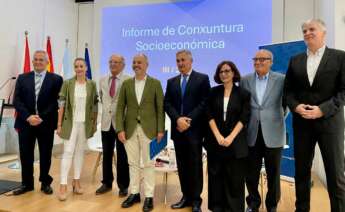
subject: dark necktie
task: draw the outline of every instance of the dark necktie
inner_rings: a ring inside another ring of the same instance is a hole
[[[115,97],[114,96],[116,92],[116,77],[112,77],[111,84],[109,92],[109,94],[111,97]]]

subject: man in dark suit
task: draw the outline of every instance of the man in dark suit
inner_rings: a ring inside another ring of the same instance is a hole
[[[47,72],[46,68],[48,64],[48,57],[46,52],[39,50],[34,53],[33,63],[34,71],[19,75],[16,85],[14,96],[14,105],[17,112],[15,127],[18,131],[20,156],[22,171],[22,186],[13,192],[14,195],[20,195],[33,190],[34,186],[33,167],[35,142],[37,138],[40,155],[40,174],[39,179],[41,183],[41,191],[47,194],[52,194],[53,191],[50,185],[54,179],[49,174],[54,136],[54,131],[57,125],[58,95],[63,81],[62,77],[52,73]]]
[[[197,72],[192,69],[192,53],[187,50],[183,50],[176,53],[176,60],[177,66],[181,74],[168,80],[164,102],[165,109],[171,120],[171,136],[174,142],[179,179],[183,196],[181,200],[175,204],[171,205],[171,208],[178,209],[188,206],[192,206],[192,212],[201,211],[200,207],[202,200],[200,197],[202,191],[203,183],[202,158],[202,144],[206,123],[206,118],[204,114],[205,104],[210,88],[209,79],[207,75]]]
[[[285,80],[284,97],[290,109],[293,113],[294,144],[295,166],[296,172],[295,176],[296,190],[296,211],[298,212],[310,210],[311,167],[316,143],[319,145],[323,159],[326,174],[328,190],[332,212],[341,212],[345,211],[345,192],[344,161],[344,114],[345,92],[345,52],[339,50],[331,49],[325,46],[326,28],[322,20],[310,20],[302,24],[303,37],[308,49],[307,52],[295,56],[291,59]]]

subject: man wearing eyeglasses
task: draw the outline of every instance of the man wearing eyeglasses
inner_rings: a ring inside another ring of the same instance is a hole
[[[103,175],[102,184],[96,191],[96,195],[104,194],[112,189],[112,184],[114,179],[113,172],[113,159],[115,144],[116,146],[116,170],[117,178],[116,178],[119,191],[118,195],[122,197],[126,196],[128,192],[129,180],[129,168],[127,154],[123,143],[117,140],[115,117],[119,93],[123,82],[131,77],[123,72],[125,65],[125,60],[123,56],[114,53],[109,59],[109,67],[110,73],[106,76],[100,79],[99,87],[100,93],[100,98],[102,105],[102,114],[101,131],[103,156],[102,165],[102,169]]]
[[[344,140],[344,114],[345,92],[345,52],[338,50],[329,48],[325,45],[326,29],[324,22],[318,19],[313,19],[307,21],[302,24],[302,31],[307,48],[307,52],[302,53],[291,58],[286,75],[284,93],[284,97],[288,106],[293,113],[294,146],[295,166],[296,212],[310,211],[311,168],[314,155],[314,150],[317,142],[323,158],[327,181],[327,187],[329,195],[331,208],[331,212],[345,212]]]
[[[261,203],[261,199],[258,190],[259,179],[262,166],[263,158],[267,175],[268,183],[268,190],[265,201],[266,207],[268,212],[273,212],[277,211],[277,206],[281,195],[280,188],[280,165],[282,149],[286,141],[285,133],[284,110],[282,101],[284,81],[284,75],[270,70],[273,63],[273,56],[271,52],[267,50],[259,50],[253,59],[255,72],[244,77],[241,81],[241,86],[246,89],[251,93],[251,114],[248,126],[247,140],[249,148],[248,161],[248,171],[246,179],[246,183],[249,195],[246,198],[248,207],[246,212],[258,212]]]

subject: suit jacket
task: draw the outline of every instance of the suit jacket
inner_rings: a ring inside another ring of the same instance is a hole
[[[165,110],[169,116],[171,120],[171,136],[174,141],[182,134],[176,130],[177,124],[176,122],[178,118],[182,116],[186,116],[192,119],[191,123],[191,127],[185,132],[185,135],[193,136],[199,139],[203,138],[205,126],[206,126],[206,116],[204,115],[205,109],[206,100],[209,94],[210,86],[209,79],[207,75],[197,72],[193,70],[190,75],[187,83],[185,93],[182,102],[181,85],[181,74],[168,80],[164,102]],[[181,113],[181,107],[183,101],[183,113]]]
[[[232,144],[228,147],[224,147],[219,145],[211,129],[208,130],[208,134],[206,138],[205,146],[208,152],[217,156],[224,157],[234,157],[239,158],[246,157],[248,153],[248,147],[246,139],[247,127],[248,122],[250,114],[250,93],[244,89],[241,88],[234,85],[231,93],[227,107],[226,118],[224,122],[224,85],[220,85],[212,88],[209,97],[207,101],[207,106],[206,113],[209,121],[214,119],[219,130],[221,134],[225,137],[229,135],[232,131],[238,122],[240,121],[244,126],[240,132],[235,138]]]
[[[32,72],[21,74],[19,75],[16,84],[13,103],[17,113],[15,124],[15,128],[20,130],[32,126],[25,120],[31,115],[36,114],[36,106],[35,83],[35,75],[34,71],[30,71]],[[43,121],[40,125],[46,127],[50,129],[56,129],[57,125],[58,98],[58,94],[60,90],[63,81],[62,77],[53,73],[47,72],[41,86],[37,101],[37,106],[38,114]]]
[[[247,141],[249,146],[252,147],[255,145],[257,137],[259,124],[260,122],[265,145],[270,148],[274,148],[283,147],[286,142],[286,136],[284,116],[284,110],[282,101],[283,95],[284,79],[284,75],[279,73],[270,71],[268,77],[267,85],[266,87],[261,106],[258,102],[256,91],[256,74],[254,73],[248,75],[242,78],[240,85],[251,93],[250,107],[251,113],[248,128]]]
[[[117,82],[117,89],[115,94],[112,98],[109,93],[110,87],[109,79],[111,75],[108,75],[100,79],[99,84],[99,92],[100,100],[102,104],[102,109],[101,130],[104,131],[109,131],[111,124],[115,130],[116,129],[115,118],[117,104],[120,91],[123,81],[130,78],[131,77],[123,72],[119,75],[118,74],[119,79]]]
[[[309,82],[307,72],[307,53],[302,53],[291,58],[286,75],[284,89],[284,97],[288,106],[293,113],[293,119],[294,129],[299,129],[303,130],[305,126],[309,126],[312,122],[319,132],[329,132],[344,133],[344,109],[343,109],[345,101],[345,52],[343,51],[332,49],[326,47],[325,51],[318,68],[312,86]],[[315,120],[308,120],[303,118],[298,114],[294,112],[295,108],[301,103],[305,104],[318,105],[325,116]]]
[[[127,138],[130,138],[133,134],[139,120],[145,134],[150,140],[156,137],[158,132],[164,132],[165,120],[165,116],[163,108],[163,101],[164,97],[163,92],[160,81],[149,76],[147,76],[141,100],[138,104],[135,91],[135,77],[131,78],[124,81],[122,85],[118,99],[116,114],[116,127],[117,132],[125,131]]]
[[[63,82],[61,90],[59,94],[60,100],[64,101],[64,111],[61,130],[60,137],[64,139],[69,139],[70,137],[73,125],[74,102],[75,92],[75,88],[76,78],[74,77],[70,79]],[[96,131],[96,127],[98,107],[98,96],[97,92],[96,83],[91,80],[86,80],[86,91],[87,95],[86,97],[85,120],[85,133],[86,138],[91,138]]]

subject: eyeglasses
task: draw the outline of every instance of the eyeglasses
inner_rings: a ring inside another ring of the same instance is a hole
[[[263,57],[259,57],[257,58],[255,57],[251,59],[255,62],[259,61],[260,62],[265,62],[267,60],[271,60],[271,58]]]
[[[109,64],[122,64],[122,61],[109,61]]]
[[[230,69],[225,69],[227,70],[223,70],[219,71],[219,74],[223,74],[227,75],[231,72],[233,71]]]

